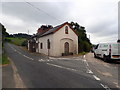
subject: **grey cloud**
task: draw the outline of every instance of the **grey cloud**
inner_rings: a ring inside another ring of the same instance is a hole
[[[95,3],[95,6],[91,3],[89,8],[89,2],[87,3],[82,3],[86,5],[81,5],[81,3],[75,1],[73,2],[30,2],[31,4],[40,9],[40,11],[36,9],[28,4],[24,2],[3,2],[2,5],[2,11],[3,15],[9,16],[15,17],[22,20],[23,22],[23,24],[19,26],[16,26],[9,23],[14,21],[10,20],[8,24],[7,18],[4,22],[3,20],[3,22],[9,31],[10,32],[14,33],[21,32],[27,32],[28,28],[30,30],[31,34],[34,33],[36,33],[38,27],[43,24],[50,24],[54,26],[55,26],[67,21],[74,21],[79,23],[86,27],[86,30],[87,32],[92,34],[94,38],[95,37],[102,37],[106,38],[114,35],[115,37],[118,33],[118,29],[117,31],[118,25],[117,27],[117,22],[114,17],[116,12],[113,8],[112,3],[108,3],[106,7],[106,3],[101,2],[101,4]],[[112,13],[111,15],[109,11],[113,12]],[[60,21],[58,20],[55,19],[60,19]],[[112,2],[112,0],[110,1]],[[91,0],[90,2],[92,2]]]
[[[112,21],[107,20],[109,21],[104,21],[100,23],[96,24],[98,25],[91,26],[89,29],[88,27],[89,31],[88,32],[98,36],[102,36],[100,37],[104,36],[108,36],[114,34],[118,35],[118,28],[117,23],[115,20],[114,22]]]
[[[11,2],[7,3],[3,3],[2,8],[3,6],[2,10],[4,14],[16,16],[22,19],[26,22],[27,22],[31,23],[30,22],[42,23],[51,24],[51,23],[55,24],[60,22],[56,19],[60,19],[62,22],[61,18],[62,20],[63,15],[61,15],[63,12],[65,17],[66,15],[66,18],[69,13],[69,11],[66,5],[64,4],[66,3],[54,3],[56,2],[52,3],[40,2],[41,3],[36,2],[32,3],[34,2],[31,2],[34,6],[39,8],[42,11],[40,11],[35,8],[24,2],[18,2],[20,3],[16,2],[18,3],[14,2]],[[43,18],[44,17],[46,18]]]

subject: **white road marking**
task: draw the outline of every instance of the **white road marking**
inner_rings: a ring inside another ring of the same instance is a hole
[[[18,53],[31,60],[35,60],[34,59],[27,56],[16,50],[16,49],[9,45],[14,51]]]
[[[93,75],[94,78],[99,81],[101,79],[97,77],[98,76]]]
[[[113,82],[116,86],[118,88],[120,88],[120,87],[117,82]]]
[[[93,72],[92,71],[88,69],[87,73],[93,74]]]
[[[82,57],[84,58],[83,61],[86,65],[87,73],[93,74],[92,70],[89,69],[89,65],[87,61],[86,59],[85,61],[85,55]],[[102,85],[104,84],[100,83],[101,86],[107,90],[112,90],[106,85]],[[100,81],[100,78],[96,77],[98,76],[93,75],[94,78],[98,81]]]
[[[8,58],[10,61],[12,65],[11,65],[13,69],[14,76],[15,84],[15,88],[26,88],[26,87],[19,74],[18,75],[18,71],[13,61],[8,57]]]
[[[43,62],[47,60],[40,59],[40,60],[37,61]]]
[[[52,59],[52,60],[73,60],[74,61],[74,60],[82,60],[80,58],[54,58],[54,57],[49,57],[49,59]],[[74,59],[74,60],[73,59]]]
[[[25,55],[22,55],[25,57],[31,60],[35,60],[34,59],[29,57]]]
[[[47,60],[45,61],[54,61],[49,59]]]
[[[86,64],[88,66],[89,66],[87,61]]]
[[[92,70],[89,69],[89,65],[87,61],[84,59],[83,61],[86,65],[87,73],[92,74],[93,74]]]
[[[86,62],[85,58],[83,61]]]
[[[59,68],[68,69],[66,70],[78,71],[75,69],[69,68],[61,66],[55,64],[47,63],[49,65],[54,66]]]
[[[18,53],[22,55],[22,53],[18,51]]]
[[[46,61],[51,61],[49,59]]]
[[[107,90],[111,90],[108,86],[104,85],[101,83],[100,84],[101,86]]]
[[[85,54],[83,57],[85,58]]]

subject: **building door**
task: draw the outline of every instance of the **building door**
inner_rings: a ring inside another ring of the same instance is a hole
[[[67,42],[66,41],[64,47],[65,45],[65,54],[69,54],[69,43]]]

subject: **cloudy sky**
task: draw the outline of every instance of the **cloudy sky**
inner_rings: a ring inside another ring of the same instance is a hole
[[[78,23],[86,28],[86,31],[89,38],[89,34],[91,42],[95,44],[105,42],[116,42],[118,38],[118,1],[120,0],[34,0],[34,3],[33,0],[2,0],[2,1],[0,4],[0,11],[2,12],[0,15],[0,22],[5,26],[7,30],[10,34],[17,33],[28,33],[28,29],[30,34],[34,34],[36,33],[38,28],[43,24],[46,25],[50,24],[54,26],[58,25],[67,21],[69,22],[73,21]]]

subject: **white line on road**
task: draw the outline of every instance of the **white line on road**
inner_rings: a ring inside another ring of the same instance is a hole
[[[46,60],[40,59],[37,61],[44,62]]]
[[[12,68],[13,68],[14,77],[15,83],[15,88],[26,88],[26,87],[18,72],[18,71],[13,61],[8,57],[9,61],[10,60]]]
[[[86,62],[85,58],[83,61]]]
[[[14,51],[18,53],[31,60],[35,60],[34,59],[27,56],[16,50],[16,49],[9,45]]]
[[[93,74],[93,72],[92,71],[88,69],[87,73]]]
[[[49,59],[48,59],[47,61],[54,61]]]
[[[85,58],[85,54],[83,57]]]
[[[83,61],[86,65],[87,73],[92,74],[93,74],[92,70],[89,69],[89,65],[87,61],[84,59]]]
[[[59,58],[49,57],[49,59],[56,59],[54,60],[58,59],[62,59],[61,60],[63,59],[68,60],[71,58]]]
[[[18,51],[17,52],[22,55],[22,53]]]
[[[98,76],[93,75],[94,78],[99,81],[101,79],[97,77]]]
[[[104,85],[101,83],[100,84],[101,86],[107,90],[111,90],[108,86]]]
[[[89,69],[89,66],[87,60],[85,60],[85,55],[82,57],[84,58],[83,61],[86,65],[87,73],[88,73],[92,74],[93,77],[98,81],[100,81],[100,78],[96,77],[98,76],[93,75],[93,74],[92,70]],[[107,90],[112,90],[106,85],[102,85],[104,84],[100,83],[101,86]]]
[[[66,70],[78,71],[75,69],[69,68],[61,66],[55,64],[47,63],[49,65],[54,66],[59,68],[68,69]]]
[[[86,60],[86,65],[89,66],[87,61]]]
[[[49,57],[49,59],[52,59],[52,60],[73,60],[74,61],[74,60],[82,60],[80,58],[54,58],[54,57]],[[74,59],[74,60],[73,59]]]
[[[25,55],[22,55],[25,57],[31,60],[35,60]]]

